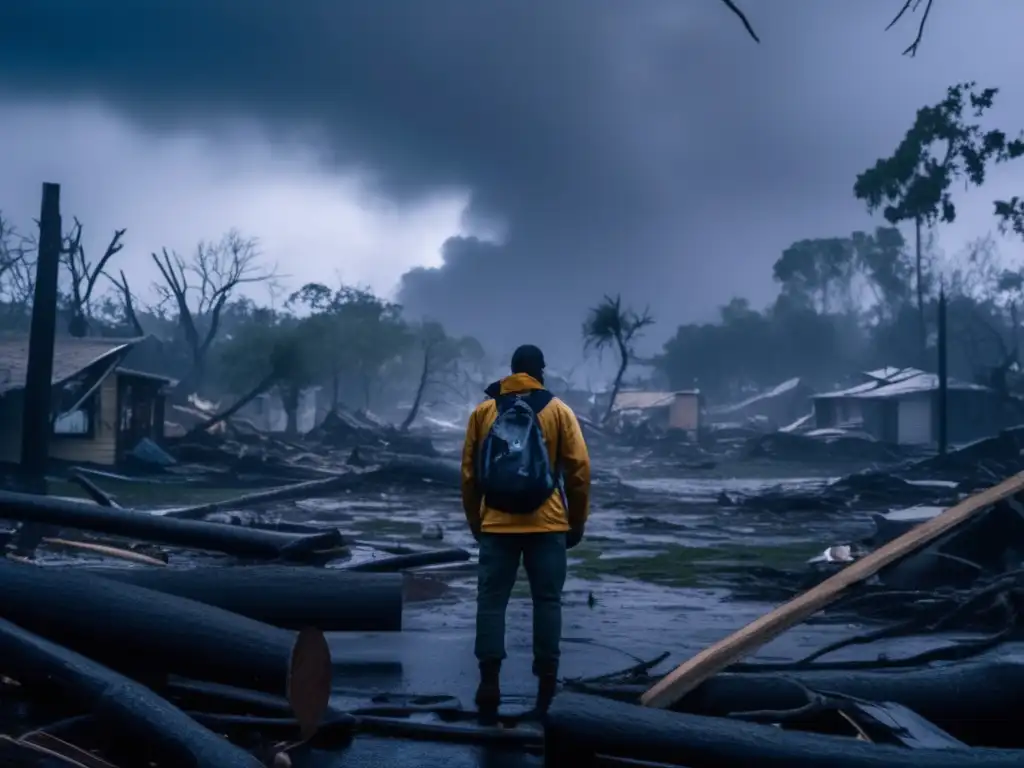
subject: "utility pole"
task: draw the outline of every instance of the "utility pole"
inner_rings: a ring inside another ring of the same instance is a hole
[[[58,284],[62,238],[59,184],[43,183],[40,221],[40,229],[26,374],[22,396],[20,468],[20,483],[28,493],[47,495],[46,475],[52,427],[52,380],[56,325]],[[31,553],[45,534],[45,528],[33,525],[21,525],[13,543],[19,553]]]
[[[937,394],[938,424],[938,446],[940,455],[946,455],[948,448],[948,371],[947,348],[947,308],[944,287],[941,287],[938,302],[938,331],[937,335],[938,353],[938,390]]]

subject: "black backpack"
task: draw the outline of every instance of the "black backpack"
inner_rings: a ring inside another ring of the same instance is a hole
[[[500,395],[495,398],[497,413],[495,420],[479,450],[477,458],[477,481],[487,507],[510,514],[530,514],[543,504],[559,486],[551,465],[547,447],[537,414],[551,402],[553,395],[545,390],[534,390],[526,393]]]

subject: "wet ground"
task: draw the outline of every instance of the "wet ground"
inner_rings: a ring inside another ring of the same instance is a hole
[[[853,540],[873,531],[868,512],[768,512],[719,505],[721,491],[752,493],[774,486],[814,488],[863,466],[800,467],[768,462],[683,471],[666,462],[643,462],[625,456],[596,458],[592,510],[585,541],[571,553],[564,612],[563,676],[601,675],[669,651],[667,669],[772,608],[771,572],[802,569],[807,559],[833,543]],[[335,704],[339,706],[379,691],[456,696],[469,708],[477,674],[473,652],[475,561],[430,569],[427,577],[447,585],[438,599],[406,605],[404,633],[372,635],[353,633],[329,637],[337,667]],[[294,502],[266,511],[267,518],[335,526],[355,539],[396,544],[464,547],[475,554],[474,542],[467,530],[456,490],[428,486],[426,490],[360,493]],[[410,765],[433,766],[540,766],[540,760],[482,747],[359,739],[351,750],[307,763],[316,766]],[[531,674],[531,610],[523,578],[508,609],[508,659],[503,670],[503,687],[512,707],[528,705],[535,684]],[[796,628],[761,650],[757,659],[791,661],[864,627],[817,623]],[[237,491],[104,485],[126,506],[178,506],[230,497]],[[947,639],[928,638],[882,649],[891,654],[918,653]],[[354,561],[385,555],[368,547],[355,547]],[[57,488],[51,492],[79,495],[75,490]],[[859,655],[879,653],[874,647],[860,650]]]
[[[767,609],[779,596],[774,575],[780,571],[802,572],[807,559],[831,544],[853,540],[873,531],[868,512],[773,512],[719,505],[720,492],[754,493],[773,486],[812,488],[863,466],[813,467],[767,462],[722,465],[710,470],[680,470],[670,461],[641,460],[624,451],[618,455],[594,455],[593,503],[585,540],[570,553],[570,570],[565,595],[567,636],[620,648],[659,638],[651,656],[678,644],[678,650],[715,639]],[[335,527],[357,540],[429,547],[461,546],[475,554],[475,543],[468,532],[456,489],[426,486],[414,492],[350,492],[334,497],[291,502],[266,511],[265,517]],[[468,633],[474,622],[475,560],[429,570],[432,577],[449,585],[441,600],[408,606],[408,627]],[[105,482],[101,485],[126,506],[178,506],[230,497],[239,491]],[[509,627],[529,626],[529,601],[524,577],[513,595]],[[354,547],[353,561],[388,555],[368,547]],[[75,488],[57,486],[50,492],[77,495]]]

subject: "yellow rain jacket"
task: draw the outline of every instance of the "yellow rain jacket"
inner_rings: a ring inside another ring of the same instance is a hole
[[[477,452],[497,417],[497,406],[492,396],[543,389],[543,385],[531,376],[519,373],[501,379],[498,393],[488,388],[491,398],[478,405],[469,418],[461,464],[461,490],[465,514],[471,530],[489,533],[523,533],[562,532],[582,526],[588,518],[590,478],[590,460],[581,429],[573,411],[558,398],[554,398],[537,415],[554,471],[562,473],[564,493],[568,509],[558,488],[536,511],[529,515],[511,514],[488,508],[477,487],[475,475]]]

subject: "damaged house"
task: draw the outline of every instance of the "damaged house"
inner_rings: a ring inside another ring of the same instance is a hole
[[[55,341],[52,380],[55,407],[50,444],[50,456],[58,460],[114,466],[120,457],[132,449],[145,437],[159,443],[163,437],[165,401],[163,391],[173,380],[124,367],[125,356],[141,339],[86,338],[58,337]],[[21,459],[22,402],[27,370],[29,340],[26,334],[0,335],[0,461],[15,463]]]
[[[708,417],[714,424],[760,424],[767,429],[780,429],[803,417],[810,411],[814,390],[799,377],[787,380],[768,390],[757,393],[739,402],[713,406],[707,409]]]
[[[684,390],[669,392],[619,391],[612,407],[612,417],[621,422],[636,422],[643,421],[656,428],[697,432],[701,426],[702,399],[698,390]]]
[[[937,375],[912,368],[885,368],[863,374],[865,381],[848,389],[816,395],[812,399],[815,428],[859,428],[881,441],[909,445],[929,445],[937,442],[939,429],[939,383]],[[1002,428],[1003,405],[997,393],[989,387],[949,378],[947,384],[948,439],[952,442],[966,442],[992,434]]]

